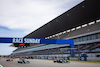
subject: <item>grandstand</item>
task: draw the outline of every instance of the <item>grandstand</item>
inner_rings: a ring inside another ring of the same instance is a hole
[[[99,11],[100,5],[99,6],[100,1],[98,0],[84,0],[84,1],[72,8],[56,18],[52,20],[46,24],[34,31],[24,37],[25,38],[37,38],[54,39],[74,39],[75,51],[75,56],[79,57],[82,54],[86,54],[87,57],[91,57],[100,58],[100,9]],[[22,57],[36,58],[40,59],[40,58],[44,59],[52,57],[51,60],[53,57],[57,57],[61,56],[65,57],[73,55],[71,53],[70,45],[65,45],[49,44],[27,44],[24,46],[19,46],[19,44],[13,44],[13,45],[18,48],[10,55],[13,57],[18,56],[16,57],[24,56]],[[67,50],[62,50],[60,49],[64,48]]]

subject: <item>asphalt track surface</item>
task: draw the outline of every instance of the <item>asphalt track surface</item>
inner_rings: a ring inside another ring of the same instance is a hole
[[[63,63],[53,63],[53,61],[47,60],[35,60],[29,59],[31,60],[27,59],[29,62],[30,60],[30,64],[21,64],[17,63],[18,59],[14,59],[14,60],[10,62],[8,61],[5,60],[7,59],[0,59],[0,64],[4,67],[100,67],[100,64],[92,63],[83,63],[77,62]]]

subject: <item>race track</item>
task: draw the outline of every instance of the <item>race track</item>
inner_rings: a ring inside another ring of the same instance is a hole
[[[14,59],[14,60],[10,62],[6,61],[6,59],[0,59],[0,64],[4,67],[100,67],[100,64],[90,63],[80,63],[76,62],[66,63],[53,63],[53,61],[47,60],[37,60],[29,59],[31,60],[27,59],[29,62],[30,60],[30,64],[21,64],[17,63],[18,59]]]

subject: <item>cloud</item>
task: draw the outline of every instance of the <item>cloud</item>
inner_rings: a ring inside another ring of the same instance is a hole
[[[78,3],[82,1],[83,0],[73,0],[75,1],[69,0],[49,0],[51,1],[45,0],[40,1],[42,0],[0,0],[1,1],[0,4],[1,8],[0,6],[0,23],[1,21],[0,25],[3,26],[5,26],[9,28],[14,30],[17,29],[24,30],[24,33],[27,34],[35,30],[41,26],[45,24],[56,17],[64,12],[74,6]]]
[[[0,38],[1,37],[24,37],[25,35],[25,33],[23,33],[23,30],[12,30],[5,27],[2,27],[2,29],[0,25]]]

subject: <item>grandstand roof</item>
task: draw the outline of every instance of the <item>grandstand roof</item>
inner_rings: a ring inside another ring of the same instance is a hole
[[[100,19],[100,9],[99,11],[100,6],[99,3],[100,5],[100,0],[86,0],[84,1],[72,8],[61,15],[57,17],[41,27],[36,30],[25,36],[25,38],[44,38],[58,33],[71,29],[84,24],[94,21]]]

